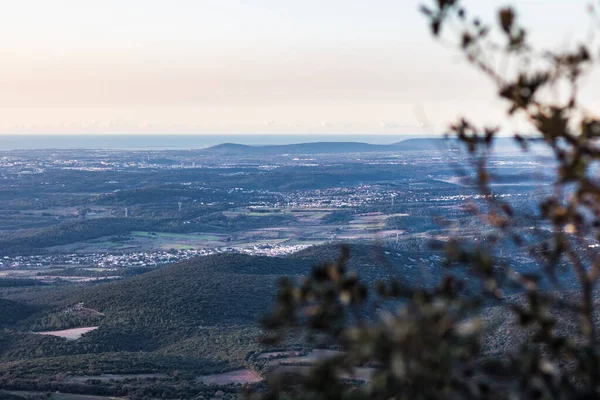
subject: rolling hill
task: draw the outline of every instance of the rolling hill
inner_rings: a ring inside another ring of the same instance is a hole
[[[108,322],[126,319],[153,321],[168,320],[171,325],[228,325],[253,323],[258,313],[266,311],[276,291],[278,276],[303,274],[309,271],[310,263],[302,260],[285,260],[276,258],[251,256],[240,254],[220,254],[212,256],[201,257],[168,266],[125,280],[103,284],[75,291],[63,301],[70,303],[84,302],[86,306],[97,310],[107,315]]]
[[[222,254],[202,257],[163,267],[147,273],[119,281],[38,293],[34,291],[19,294],[19,299],[32,305],[26,307],[44,306],[45,310],[37,319],[41,321],[46,317],[49,308],[56,312],[81,302],[88,308],[104,314],[98,329],[87,334],[76,342],[57,344],[56,340],[48,341],[49,346],[37,346],[36,353],[40,356],[56,356],[66,354],[139,351],[150,352],[199,336],[207,336],[210,329],[226,330],[233,326],[255,327],[258,316],[269,309],[277,290],[278,279],[283,275],[299,275],[309,272],[311,263],[305,260],[284,259],[233,254]],[[31,355],[28,349],[33,335],[20,333],[4,345],[4,354],[10,355],[9,359],[18,358],[20,354]],[[14,301],[1,299],[3,308],[19,311],[22,319],[28,317],[30,313],[21,312],[22,305]],[[32,327],[37,323],[34,315],[30,318]],[[236,337],[235,330],[231,335],[232,341]],[[214,346],[215,353],[219,351],[219,346]]]
[[[258,315],[267,310],[276,292],[278,280],[284,276],[300,276],[309,273],[312,265],[325,260],[335,260],[340,254],[340,244],[327,244],[319,246],[313,246],[284,258],[253,256],[242,254],[220,254],[196,258],[163,267],[119,281],[101,283],[78,287],[66,287],[52,291],[48,290],[22,292],[12,299],[34,306],[38,305],[59,310],[81,302],[87,307],[106,315],[99,330],[89,335],[101,334],[105,325],[116,327],[136,326],[142,328],[163,324],[171,326],[224,326],[254,324]],[[375,245],[353,244],[350,248],[349,267],[368,280],[387,276],[392,272],[399,273],[412,283],[417,284],[425,279],[423,273],[438,275],[441,258],[434,253],[421,254],[400,252]],[[10,300],[3,300],[8,305],[15,306],[21,304]]]
[[[262,331],[256,326],[257,316],[269,309],[277,290],[277,282],[283,276],[298,277],[309,272],[313,263],[337,259],[340,253],[340,244],[328,244],[308,248],[284,258],[263,257],[238,254],[222,254],[197,258],[166,266],[119,281],[50,290],[44,286],[26,291],[13,291],[19,295],[12,299],[0,299],[0,315],[15,315],[0,332],[0,382],[15,382],[19,379],[37,380],[39,376],[50,377],[65,371],[70,375],[125,374],[157,373],[169,376],[184,373],[192,377],[252,366],[251,354],[265,350],[256,342]],[[435,253],[402,252],[376,245],[351,244],[348,266],[368,281],[393,275],[401,276],[409,285],[427,285],[442,276],[441,257]],[[35,319],[37,311],[51,308],[56,312],[83,301],[85,307],[105,314],[98,327],[74,342],[53,336],[37,335],[18,328],[25,317]],[[485,312],[485,325],[491,329],[482,337],[486,354],[508,351],[513,347],[504,333],[514,329],[510,315],[500,308],[492,307]],[[508,299],[518,303],[523,300],[517,295]],[[301,342],[290,343],[295,348],[301,347]],[[565,330],[573,329],[567,320]]]
[[[0,310],[15,310],[19,316],[8,324],[0,337],[0,384],[2,377],[51,375],[66,370],[88,375],[86,364],[93,373],[170,373],[176,370],[187,371],[192,374],[209,373],[245,367],[250,353],[262,350],[257,340],[262,333],[257,324],[258,315],[268,311],[276,294],[279,279],[284,276],[298,277],[309,272],[313,264],[338,257],[340,245],[330,244],[309,248],[285,258],[262,257],[239,254],[223,254],[196,258],[163,267],[115,282],[60,287],[53,290],[43,286],[36,290],[5,292],[8,299],[0,299]],[[412,283],[419,283],[425,268],[436,261],[431,257],[397,252],[376,246],[352,244],[349,266],[368,281],[389,276],[393,267],[395,272],[402,271]],[[103,314],[103,318],[97,321],[98,329],[89,332],[77,340],[69,341],[58,337],[32,334],[23,319],[33,326],[46,318],[49,312],[58,313],[82,301],[86,308]],[[14,361],[27,360],[26,364]]]
[[[5,376],[11,376],[20,364],[13,361],[28,360],[28,371],[44,370],[50,374],[74,368],[84,359],[91,363],[98,359],[109,357],[114,363],[97,371],[108,373],[122,370],[132,372],[170,372],[176,369],[213,372],[242,367],[247,354],[260,348],[257,340],[261,332],[256,323],[258,315],[267,311],[275,296],[278,279],[283,275],[299,275],[310,271],[310,261],[231,254],[224,254],[197,258],[160,268],[150,272],[116,282],[86,285],[77,287],[62,287],[56,290],[26,291],[15,292],[20,301],[0,298],[0,311],[7,316],[5,330],[0,332],[0,370],[6,369]],[[58,313],[79,302],[84,302],[86,308],[105,314],[97,329],[76,340],[69,341],[58,337],[33,334],[21,321],[28,316],[33,325],[47,317],[48,310]],[[135,364],[126,365],[118,355],[137,354]],[[179,357],[179,363],[165,363],[167,357]],[[34,313],[38,307],[43,308],[39,315]]]

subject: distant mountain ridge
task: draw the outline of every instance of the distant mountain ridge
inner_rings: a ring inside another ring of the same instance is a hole
[[[457,139],[434,138],[415,138],[389,144],[372,144],[361,142],[313,142],[293,144],[277,145],[246,145],[234,143],[225,143],[210,147],[202,150],[202,152],[209,152],[214,154],[231,155],[256,155],[311,154],[330,154],[353,153],[380,152],[417,151],[439,151],[459,148],[459,143]],[[496,147],[516,147],[511,138],[498,138],[495,142]]]
[[[396,144],[384,145],[376,145],[358,142],[314,142],[310,143],[305,143],[282,145],[266,145],[256,146],[231,143],[226,143],[217,145],[204,150],[216,153],[232,155],[261,154],[271,155],[292,153],[293,154],[310,154],[368,152],[389,151],[395,148]]]

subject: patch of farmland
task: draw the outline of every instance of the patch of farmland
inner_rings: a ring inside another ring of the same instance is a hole
[[[130,233],[132,236],[152,238],[164,238],[181,239],[200,240],[213,241],[217,241],[221,239],[221,237],[216,235],[211,234],[197,233],[188,234],[180,233],[158,232],[134,231]]]
[[[269,365],[276,367],[276,371],[284,373],[291,373],[303,375],[308,375],[313,367],[310,365],[344,354],[340,351],[321,349],[316,349],[304,356],[296,356],[273,359],[269,361]],[[364,381],[371,381],[376,369],[367,367],[355,367],[350,374],[345,371],[338,374],[340,378]],[[267,355],[274,355],[285,354],[286,352],[273,352],[275,353],[264,353],[258,356],[258,358],[271,358]],[[309,365],[293,365],[295,364],[311,364]],[[288,353],[295,353],[293,352],[287,352]],[[264,355],[266,357],[260,357]]]
[[[351,225],[367,225],[380,224],[384,223],[386,219],[394,217],[405,217],[410,215],[405,213],[400,213],[386,214],[378,212],[371,213],[361,214],[357,216],[351,221],[348,223]]]
[[[61,393],[36,392],[32,391],[8,391],[7,393],[19,396],[40,396],[38,395],[48,396],[47,399],[52,400],[126,400],[125,398],[117,397],[104,396],[88,395]]]
[[[275,230],[257,229],[240,234],[237,239],[238,242],[252,240],[252,241],[261,240],[269,240],[280,239],[284,240],[287,238],[282,238],[282,236],[285,236],[287,232],[282,232]]]
[[[40,273],[56,271],[56,269],[51,269],[45,268],[47,269],[20,269],[4,270],[0,271],[0,278],[33,278],[36,274]]]
[[[242,214],[251,217],[265,217],[272,216],[281,215],[284,213],[280,212],[248,212],[244,214]]]
[[[241,384],[247,384],[256,383],[262,381],[263,379],[259,374],[252,370],[248,369],[242,369],[224,373],[207,375],[202,376],[198,378],[199,381],[207,385],[216,385]]]
[[[469,177],[467,176],[453,176],[453,177],[442,179],[433,179],[433,181],[436,181],[454,185],[464,187],[468,187],[469,185]]]
[[[323,218],[327,216],[329,214],[325,212],[311,212],[309,213],[296,213],[296,217],[298,222],[300,223],[307,224],[319,224]]]
[[[341,240],[371,239],[379,239],[391,237],[395,237],[397,235],[401,235],[406,231],[398,230],[389,230],[385,231],[367,231],[361,232],[349,231],[341,233],[336,236],[336,239]]]
[[[55,331],[35,332],[31,332],[40,335],[47,335],[60,337],[64,338],[68,340],[77,340],[85,334],[91,331],[98,329],[98,326],[94,327],[86,327],[76,328],[64,330]]]
[[[287,241],[286,240],[285,244],[290,246],[303,245],[308,246],[306,247],[321,245],[327,242],[325,241],[327,240],[307,240],[295,239],[291,239]]]
[[[145,374],[111,374],[93,375],[73,376],[69,376],[63,381],[70,383],[84,383],[89,380],[98,380],[103,382],[114,381],[121,381],[127,379],[166,379],[170,378],[167,374],[163,373],[149,373]]]
[[[299,356],[301,352],[295,351],[280,351],[278,352],[267,352],[259,354],[256,358],[259,359],[268,359],[282,357],[290,357]]]
[[[352,373],[344,372],[340,371],[337,375],[342,379],[357,380],[366,382],[371,381],[376,370],[375,368],[365,367],[357,367],[352,370]],[[293,366],[285,365],[287,366],[282,366],[277,369],[277,372],[282,373],[288,373],[301,375],[308,376],[312,370],[311,366]]]
[[[37,275],[31,278],[40,280],[43,282],[51,282],[59,280],[63,281],[67,281],[76,283],[89,282],[101,282],[99,281],[118,279],[122,277],[118,275],[110,276],[91,277],[71,276],[56,276],[52,275],[52,276]]]
[[[307,355],[303,356],[298,356],[282,358],[275,359],[269,362],[270,365],[292,364],[299,363],[314,363],[329,359],[343,354],[342,352],[334,350],[319,349],[315,349]]]

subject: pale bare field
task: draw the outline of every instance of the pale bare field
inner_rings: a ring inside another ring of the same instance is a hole
[[[301,352],[293,351],[281,351],[279,352],[267,352],[259,354],[256,358],[259,359],[268,359],[278,357],[290,357],[299,356]]]
[[[314,363],[334,357],[343,354],[342,352],[334,350],[316,349],[304,356],[299,356],[280,358],[274,359],[269,362],[270,365],[292,364],[299,363]]]
[[[226,373],[206,375],[199,377],[199,381],[205,384],[210,385],[244,384],[255,383],[262,381],[264,379],[257,373],[249,369],[244,369],[240,370],[232,371]]]
[[[41,335],[48,335],[60,337],[64,338],[68,340],[77,340],[85,334],[91,331],[98,329],[97,325],[96,327],[83,327],[57,331],[33,332],[33,333]]]

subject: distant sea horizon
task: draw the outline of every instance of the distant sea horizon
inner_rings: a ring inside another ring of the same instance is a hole
[[[166,150],[199,149],[225,143],[233,143],[247,145],[278,145],[317,142],[360,142],[372,144],[390,144],[413,138],[421,137],[425,135],[409,135],[319,134],[261,134],[119,134],[1,134],[0,139],[0,150],[82,149],[129,150]]]

